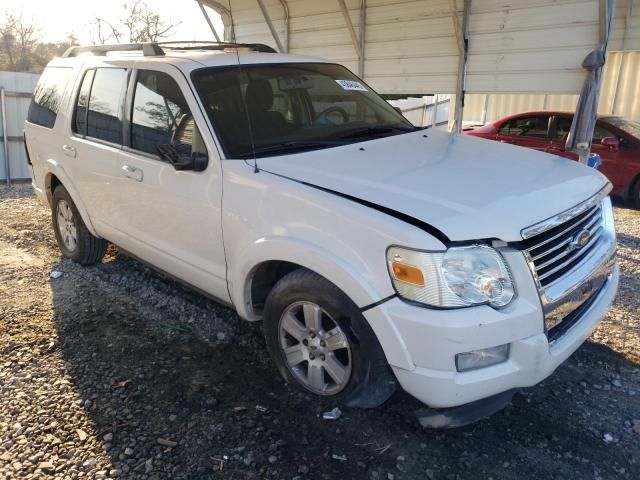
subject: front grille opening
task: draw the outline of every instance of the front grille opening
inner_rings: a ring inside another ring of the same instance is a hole
[[[546,286],[561,278],[573,269],[592,251],[596,248],[603,230],[603,224],[602,209],[600,205],[596,205],[586,211],[568,220],[564,223],[527,240],[524,243],[525,250],[534,265],[541,286]],[[571,243],[575,235],[584,228],[590,232],[590,238],[587,244],[581,248],[571,249]]]

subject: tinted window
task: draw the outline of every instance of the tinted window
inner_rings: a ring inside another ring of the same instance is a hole
[[[559,141],[566,142],[569,134],[572,122],[572,117],[562,116],[556,117],[556,128],[554,136],[554,139]]]
[[[571,128],[573,117],[565,116],[558,116],[556,122],[556,130],[554,135],[554,139],[564,142],[566,142]],[[594,133],[592,139],[592,144],[600,144],[603,137],[611,137],[618,138],[615,134],[605,128],[601,125],[597,124],[594,130]]]
[[[87,136],[118,144],[122,144],[122,126],[121,113],[126,73],[124,69],[106,68],[100,68],[96,70],[90,94],[87,119]]]
[[[32,123],[51,128],[54,126],[58,111],[63,98],[64,91],[72,72],[72,68],[47,67],[42,74],[35,89],[31,103],[28,111],[27,120]]]
[[[597,124],[595,128],[592,139],[592,144],[600,144],[602,139],[606,137],[611,137],[619,139],[618,135],[615,134],[605,128],[601,125]]]
[[[190,155],[194,153],[206,153],[192,115],[185,99],[178,85],[172,77],[162,72],[140,71],[137,78],[131,117],[131,147],[152,154],[158,154],[158,146],[170,144],[182,155]]]
[[[548,134],[548,130],[549,116],[533,116],[531,117],[524,117],[511,120],[500,129],[500,134],[511,136],[518,136],[530,138],[547,138]]]
[[[87,108],[91,86],[94,76],[95,70],[90,70],[85,73],[81,87],[79,92],[75,111],[73,132],[86,136]]]
[[[220,138],[226,153],[231,158],[249,158],[253,156],[268,156],[299,152],[306,149],[325,148],[410,132],[416,129],[386,102],[346,68],[332,64],[295,63],[271,65],[243,65],[242,69],[236,68],[209,68],[200,70],[194,74],[194,80],[200,95]]]

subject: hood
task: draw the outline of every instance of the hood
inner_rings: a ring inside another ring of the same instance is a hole
[[[275,157],[258,158],[259,169],[353,197],[402,213],[434,227],[455,241],[496,238],[506,241],[522,241],[521,230],[557,214],[583,201],[603,188],[608,182],[602,174],[576,162],[537,151],[464,135],[454,135],[434,130],[425,130],[327,149]]]

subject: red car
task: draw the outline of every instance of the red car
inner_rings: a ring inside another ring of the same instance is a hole
[[[617,116],[599,116],[594,133],[591,151],[600,155],[603,164],[598,169],[608,177],[613,185],[613,194],[632,201],[640,209],[640,123],[629,121]],[[544,111],[522,113],[503,118],[480,127],[463,129],[465,134],[476,136],[539,150],[576,160],[577,154],[565,150],[565,143],[572,123],[573,113]]]

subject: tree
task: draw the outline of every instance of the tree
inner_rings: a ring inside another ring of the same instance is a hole
[[[32,59],[35,48],[38,42],[37,37],[37,30],[34,24],[26,22],[23,17],[7,13],[3,23],[0,27],[1,52],[7,69],[14,71],[31,71],[33,64]]]
[[[126,3],[122,5],[123,13],[123,18],[118,22],[113,22],[101,17],[95,17],[92,23],[95,27],[95,33],[94,42],[102,44],[110,42],[120,43],[124,39],[131,43],[150,42],[157,41],[162,39],[168,37],[175,28],[175,25],[164,19],[157,13],[151,10],[144,0],[137,0],[133,3]]]

